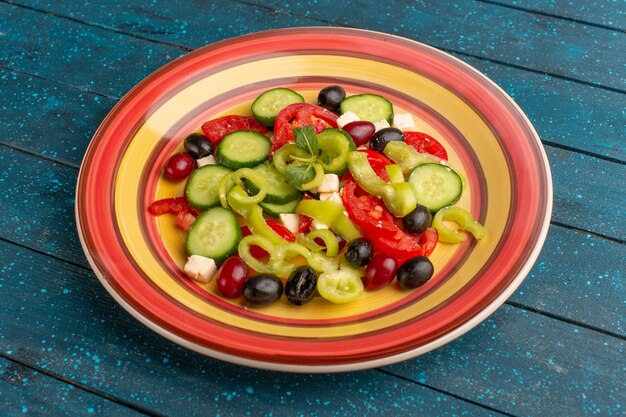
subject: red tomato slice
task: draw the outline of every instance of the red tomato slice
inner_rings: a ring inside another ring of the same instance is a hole
[[[248,117],[236,115],[228,115],[219,118],[210,120],[204,123],[201,127],[204,134],[211,142],[215,146],[228,134],[238,130],[252,130],[261,133],[267,133],[267,128],[259,123],[252,117]]]
[[[307,233],[311,230],[310,229],[313,219],[310,217],[300,214],[299,217],[299,221],[298,232],[301,233]]]
[[[186,206],[177,214],[176,223],[179,228],[184,231],[188,231],[196,220],[196,216],[191,213],[191,208],[188,206]]]
[[[441,159],[446,160],[449,158],[444,147],[434,138],[427,134],[419,132],[404,132],[405,142],[415,148],[418,152],[431,154]]]
[[[394,222],[394,218],[386,209],[383,202],[378,198],[367,193],[360,189],[353,178],[349,177],[344,185],[342,199],[346,210],[350,218],[365,232],[366,236],[371,237],[381,236],[392,237],[397,233],[398,229]]]
[[[294,242],[297,240],[296,239],[293,233],[288,229],[280,223],[277,222],[273,220],[266,220],[267,225],[271,228],[285,240],[288,242]]]
[[[387,165],[393,164],[394,163],[384,155],[380,153],[373,150],[368,149],[360,151],[367,154],[367,158],[369,163],[372,168],[380,178],[389,183],[389,178],[386,169]]]
[[[287,106],[280,111],[274,125],[274,132],[275,134],[271,152],[272,153],[287,143],[293,142],[293,128],[304,126],[313,126],[316,133],[328,128],[337,128],[336,120],[338,116],[332,112],[324,108],[308,103],[296,103]]]
[[[270,254],[260,247],[253,245],[251,246],[250,247],[250,254],[255,258],[260,259],[270,255]],[[242,230],[242,236],[248,236],[252,234],[250,230],[247,226],[243,226],[241,230]]]
[[[435,248],[438,241],[438,233],[436,229],[432,227],[428,227],[420,236],[420,243],[423,249],[423,256],[427,257],[431,255]]]
[[[183,209],[187,209],[193,216],[198,216],[201,211],[191,208],[186,197],[177,197],[173,198],[168,198],[155,201],[148,207],[148,211],[153,215],[158,216],[164,214],[179,214]]]

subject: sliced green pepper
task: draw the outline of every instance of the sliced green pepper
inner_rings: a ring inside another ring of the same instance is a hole
[[[320,163],[316,163],[311,165],[315,171],[315,177],[311,180],[303,184],[296,188],[302,191],[306,191],[316,187],[320,185],[324,178],[324,169]]]
[[[258,171],[248,168],[241,168],[230,174],[231,180],[241,187],[244,191],[245,196],[238,193],[233,194],[233,198],[237,199],[240,204],[258,204],[266,197],[269,187],[269,181],[266,176],[265,176]],[[245,187],[243,183],[244,179],[253,183],[259,191],[254,196],[249,196],[245,191]]]
[[[303,245],[296,243],[290,243],[277,247],[274,253],[276,260],[288,260],[297,256],[301,256],[306,259],[308,265],[317,272],[328,272],[336,270],[339,265],[334,259],[320,253],[312,252]]]
[[[384,148],[384,154],[401,167],[404,175],[408,175],[415,167],[427,163],[439,163],[441,159],[429,154],[417,152],[413,147],[401,141],[390,141]]]
[[[350,241],[363,235],[357,227],[343,211],[343,206],[329,201],[307,200],[302,199],[296,207],[296,213],[305,215],[314,219],[319,222],[327,225],[346,241]]]
[[[272,158],[272,163],[273,161],[275,167],[280,173],[284,175],[288,165],[287,161],[294,156],[298,158],[309,158],[310,156],[296,146],[295,144],[291,143],[283,146],[275,152]]]
[[[396,164],[390,164],[385,167],[387,173],[391,183],[401,183],[405,181],[405,179],[402,170],[400,166]]]
[[[330,230],[324,229],[320,229],[311,232],[304,236],[299,239],[300,243],[302,244],[312,251],[317,252],[324,250],[324,247],[323,247],[315,242],[315,239],[318,238],[323,240],[325,246],[325,250],[326,256],[336,256],[338,253],[338,244],[335,236]]]
[[[254,270],[261,273],[271,273],[280,276],[288,276],[296,266],[289,262],[276,256],[276,246],[268,239],[260,235],[250,235],[243,238],[238,245],[238,254],[245,263]],[[256,246],[260,247],[270,254],[270,261],[264,262],[254,257],[250,251],[250,246]]]
[[[459,243],[467,240],[467,234],[462,231],[466,231],[472,234],[477,239],[483,238],[486,232],[484,226],[477,222],[471,214],[466,210],[459,207],[450,207],[441,208],[435,215],[432,224],[439,234],[439,240],[448,243]],[[454,230],[446,225],[444,221],[451,221],[457,223],[459,228],[458,230]]]
[[[227,196],[231,189],[236,185],[232,178],[231,178],[230,174],[225,174],[220,180],[218,184],[218,191],[220,202],[223,207],[228,209],[229,207]]]
[[[319,148],[321,151],[320,160],[325,171],[329,173],[341,174],[341,173],[345,172],[350,144],[347,134],[340,130],[330,128],[332,129],[326,129],[317,134],[317,140]]]
[[[246,222],[253,234],[257,234],[266,238],[273,244],[279,245],[287,243],[284,239],[269,226],[264,218],[262,209],[259,205],[243,203],[240,201],[244,200],[247,194],[241,186],[237,185],[232,188],[228,195],[228,203],[235,212],[245,218]]]
[[[404,182],[388,184],[381,179],[372,168],[368,161],[366,154],[361,152],[351,152],[348,156],[348,166],[354,178],[361,188],[371,194],[382,198],[388,210],[394,215],[398,217],[403,217],[409,213],[416,207],[417,201],[415,196],[409,184]]]

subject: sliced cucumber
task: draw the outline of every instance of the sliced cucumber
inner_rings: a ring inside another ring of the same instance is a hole
[[[234,170],[246,167],[254,167],[267,160],[271,145],[269,138],[262,134],[254,131],[246,130],[238,130],[225,136],[218,146],[216,153],[216,160],[221,165]]]
[[[214,260],[219,265],[229,256],[237,251],[238,244],[242,237],[241,230],[236,218],[232,211],[221,207],[214,207],[200,214],[195,221],[189,231],[186,240],[186,250],[188,255],[200,255]]]
[[[409,176],[408,181],[412,188],[417,200],[417,203],[426,207],[433,213],[444,207],[455,203],[460,198],[463,188],[463,184],[461,178],[454,170],[447,166],[435,163],[428,163],[419,166],[414,169]]]
[[[385,119],[391,125],[393,121],[393,107],[392,103],[382,96],[373,94],[361,94],[348,97],[341,102],[340,107],[341,113],[345,113],[349,111],[355,113],[362,120],[373,122],[377,122]]]
[[[255,99],[251,106],[252,113],[257,121],[262,124],[269,127],[273,126],[279,112],[286,106],[291,104],[304,102],[304,98],[296,92],[287,88],[275,88],[264,92]]]
[[[264,203],[275,204],[283,204],[297,200],[301,197],[302,193],[291,185],[285,182],[284,176],[277,171],[273,164],[268,163],[264,164],[261,164],[254,168],[254,170],[258,171],[268,180],[269,184],[267,195],[263,200]],[[249,181],[245,185],[248,192],[252,195],[258,193],[259,189],[256,185]]]
[[[279,214],[284,213],[294,213],[297,205],[300,200],[299,198],[293,201],[283,204],[275,204],[263,202],[259,204],[262,208],[265,213],[270,216],[276,218]]]
[[[216,206],[220,204],[218,189],[219,182],[222,177],[232,172],[230,169],[217,165],[206,165],[194,171],[189,178],[186,185],[185,194],[191,206],[197,209],[204,210]]]

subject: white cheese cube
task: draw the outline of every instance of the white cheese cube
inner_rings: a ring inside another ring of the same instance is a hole
[[[283,226],[293,233],[298,233],[300,219],[299,215],[294,213],[280,213],[279,218]]]
[[[342,114],[336,121],[339,128],[344,128],[342,127],[354,121],[358,121],[361,119],[354,113],[349,111],[347,112]]]
[[[376,132],[384,128],[386,128],[390,127],[389,122],[388,124],[387,120],[381,120],[377,122],[375,122],[373,123],[375,127],[375,130]]]
[[[187,262],[184,267],[184,271],[189,278],[202,283],[208,283],[216,272],[217,268],[215,261],[213,259],[204,257],[199,255],[193,255],[189,257]]]
[[[342,198],[338,192],[333,192],[331,193],[320,193],[319,197],[321,201],[330,201],[336,203],[340,205],[344,205],[343,204]]]
[[[412,115],[408,113],[403,113],[399,114],[394,114],[393,122],[393,126],[397,128],[402,131],[409,131],[414,129],[415,127],[414,121]]]
[[[328,193],[337,192],[339,189],[339,177],[335,174],[325,174],[323,179],[320,185],[311,190],[312,192],[319,193]]]
[[[217,165],[216,159],[213,155],[209,155],[207,156],[196,160],[198,168],[199,168],[206,165]]]
[[[318,230],[325,229],[329,229],[329,226],[314,219],[313,220],[311,223],[311,230]]]

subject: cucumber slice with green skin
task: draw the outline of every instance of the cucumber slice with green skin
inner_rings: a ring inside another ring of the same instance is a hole
[[[417,203],[428,208],[431,212],[435,212],[458,201],[461,196],[463,188],[462,178],[451,168],[442,164],[430,163],[417,166],[409,175],[408,182],[412,188],[417,200]]]
[[[233,212],[222,207],[214,207],[200,214],[195,221],[189,231],[186,240],[186,249],[188,256],[194,255],[198,255],[213,259],[218,266],[232,254],[237,252],[238,244],[242,238],[241,229]]]
[[[192,172],[186,184],[185,194],[190,204],[193,208],[203,210],[220,205],[218,189],[219,182],[222,177],[232,172],[230,169],[217,165],[206,165]]]
[[[247,167],[250,168],[257,166],[267,160],[269,152],[271,148],[271,143],[268,137],[258,132],[247,130],[239,130],[226,135],[218,145],[216,153],[216,159],[219,164],[233,170]]]
[[[292,201],[284,204],[274,204],[262,202],[259,204],[262,208],[265,213],[270,216],[276,218],[282,213],[294,213],[297,205],[300,200],[300,198]]]
[[[272,164],[267,163],[265,164],[261,164],[254,168],[253,169],[260,172],[269,182],[268,192],[266,196],[263,200],[264,203],[273,204],[283,204],[297,200],[301,197],[302,193],[291,185],[285,182],[284,175],[280,174]],[[252,195],[256,194],[260,191],[257,186],[248,180],[245,184],[247,191]]]
[[[361,94],[348,97],[341,102],[340,107],[341,114],[349,111],[355,113],[361,120],[373,122],[378,122],[385,119],[391,125],[393,121],[393,107],[392,103],[382,96],[373,94]]]
[[[278,114],[284,107],[291,104],[305,102],[304,98],[296,92],[287,88],[275,88],[264,92],[255,99],[251,106],[252,113],[257,121],[265,126],[272,127],[274,124]]]

